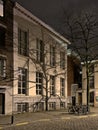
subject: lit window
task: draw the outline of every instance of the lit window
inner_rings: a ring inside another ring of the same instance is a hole
[[[3,17],[4,16],[3,9],[3,0],[0,0],[0,16]]]

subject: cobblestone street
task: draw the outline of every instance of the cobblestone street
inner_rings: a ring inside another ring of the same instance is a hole
[[[94,115],[92,116],[81,116],[75,117],[69,118],[71,117],[65,117],[63,116],[59,118],[48,119],[44,119],[36,121],[31,121],[30,123],[26,122],[22,123],[24,124],[21,123],[14,126],[11,126],[10,128],[10,126],[4,129],[11,130],[33,130],[31,129],[36,130],[98,130],[98,115]]]
[[[14,121],[12,125],[11,122],[11,115],[7,116],[0,116],[0,129],[5,130],[98,130],[98,108],[96,109],[91,109],[91,113],[90,113],[86,115],[82,115],[68,114],[68,112],[66,111],[52,111],[44,112],[28,113],[23,113],[14,115]]]

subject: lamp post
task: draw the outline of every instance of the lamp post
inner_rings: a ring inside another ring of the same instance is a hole
[[[14,118],[13,111],[13,84],[12,87],[12,111],[11,120],[11,124],[15,123],[14,122]]]
[[[11,89],[12,93],[12,110],[11,119],[11,123],[12,125],[14,121],[13,110],[13,99],[14,101],[13,97],[14,93],[13,86],[13,80],[14,74],[13,76],[14,72],[12,68],[14,67],[10,66],[10,71],[11,79],[12,83],[11,81],[12,91]]]

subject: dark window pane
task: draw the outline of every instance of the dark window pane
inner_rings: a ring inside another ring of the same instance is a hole
[[[19,29],[18,30],[18,53],[25,56],[28,55],[28,35],[26,31]]]
[[[0,47],[5,47],[5,29],[4,28],[0,28]]]

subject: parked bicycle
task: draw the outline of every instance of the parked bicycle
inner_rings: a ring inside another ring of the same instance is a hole
[[[84,114],[88,114],[90,111],[88,106],[86,105],[78,105],[74,106],[69,106],[68,108],[68,112],[72,114],[77,114],[79,115],[82,114],[80,115]]]

